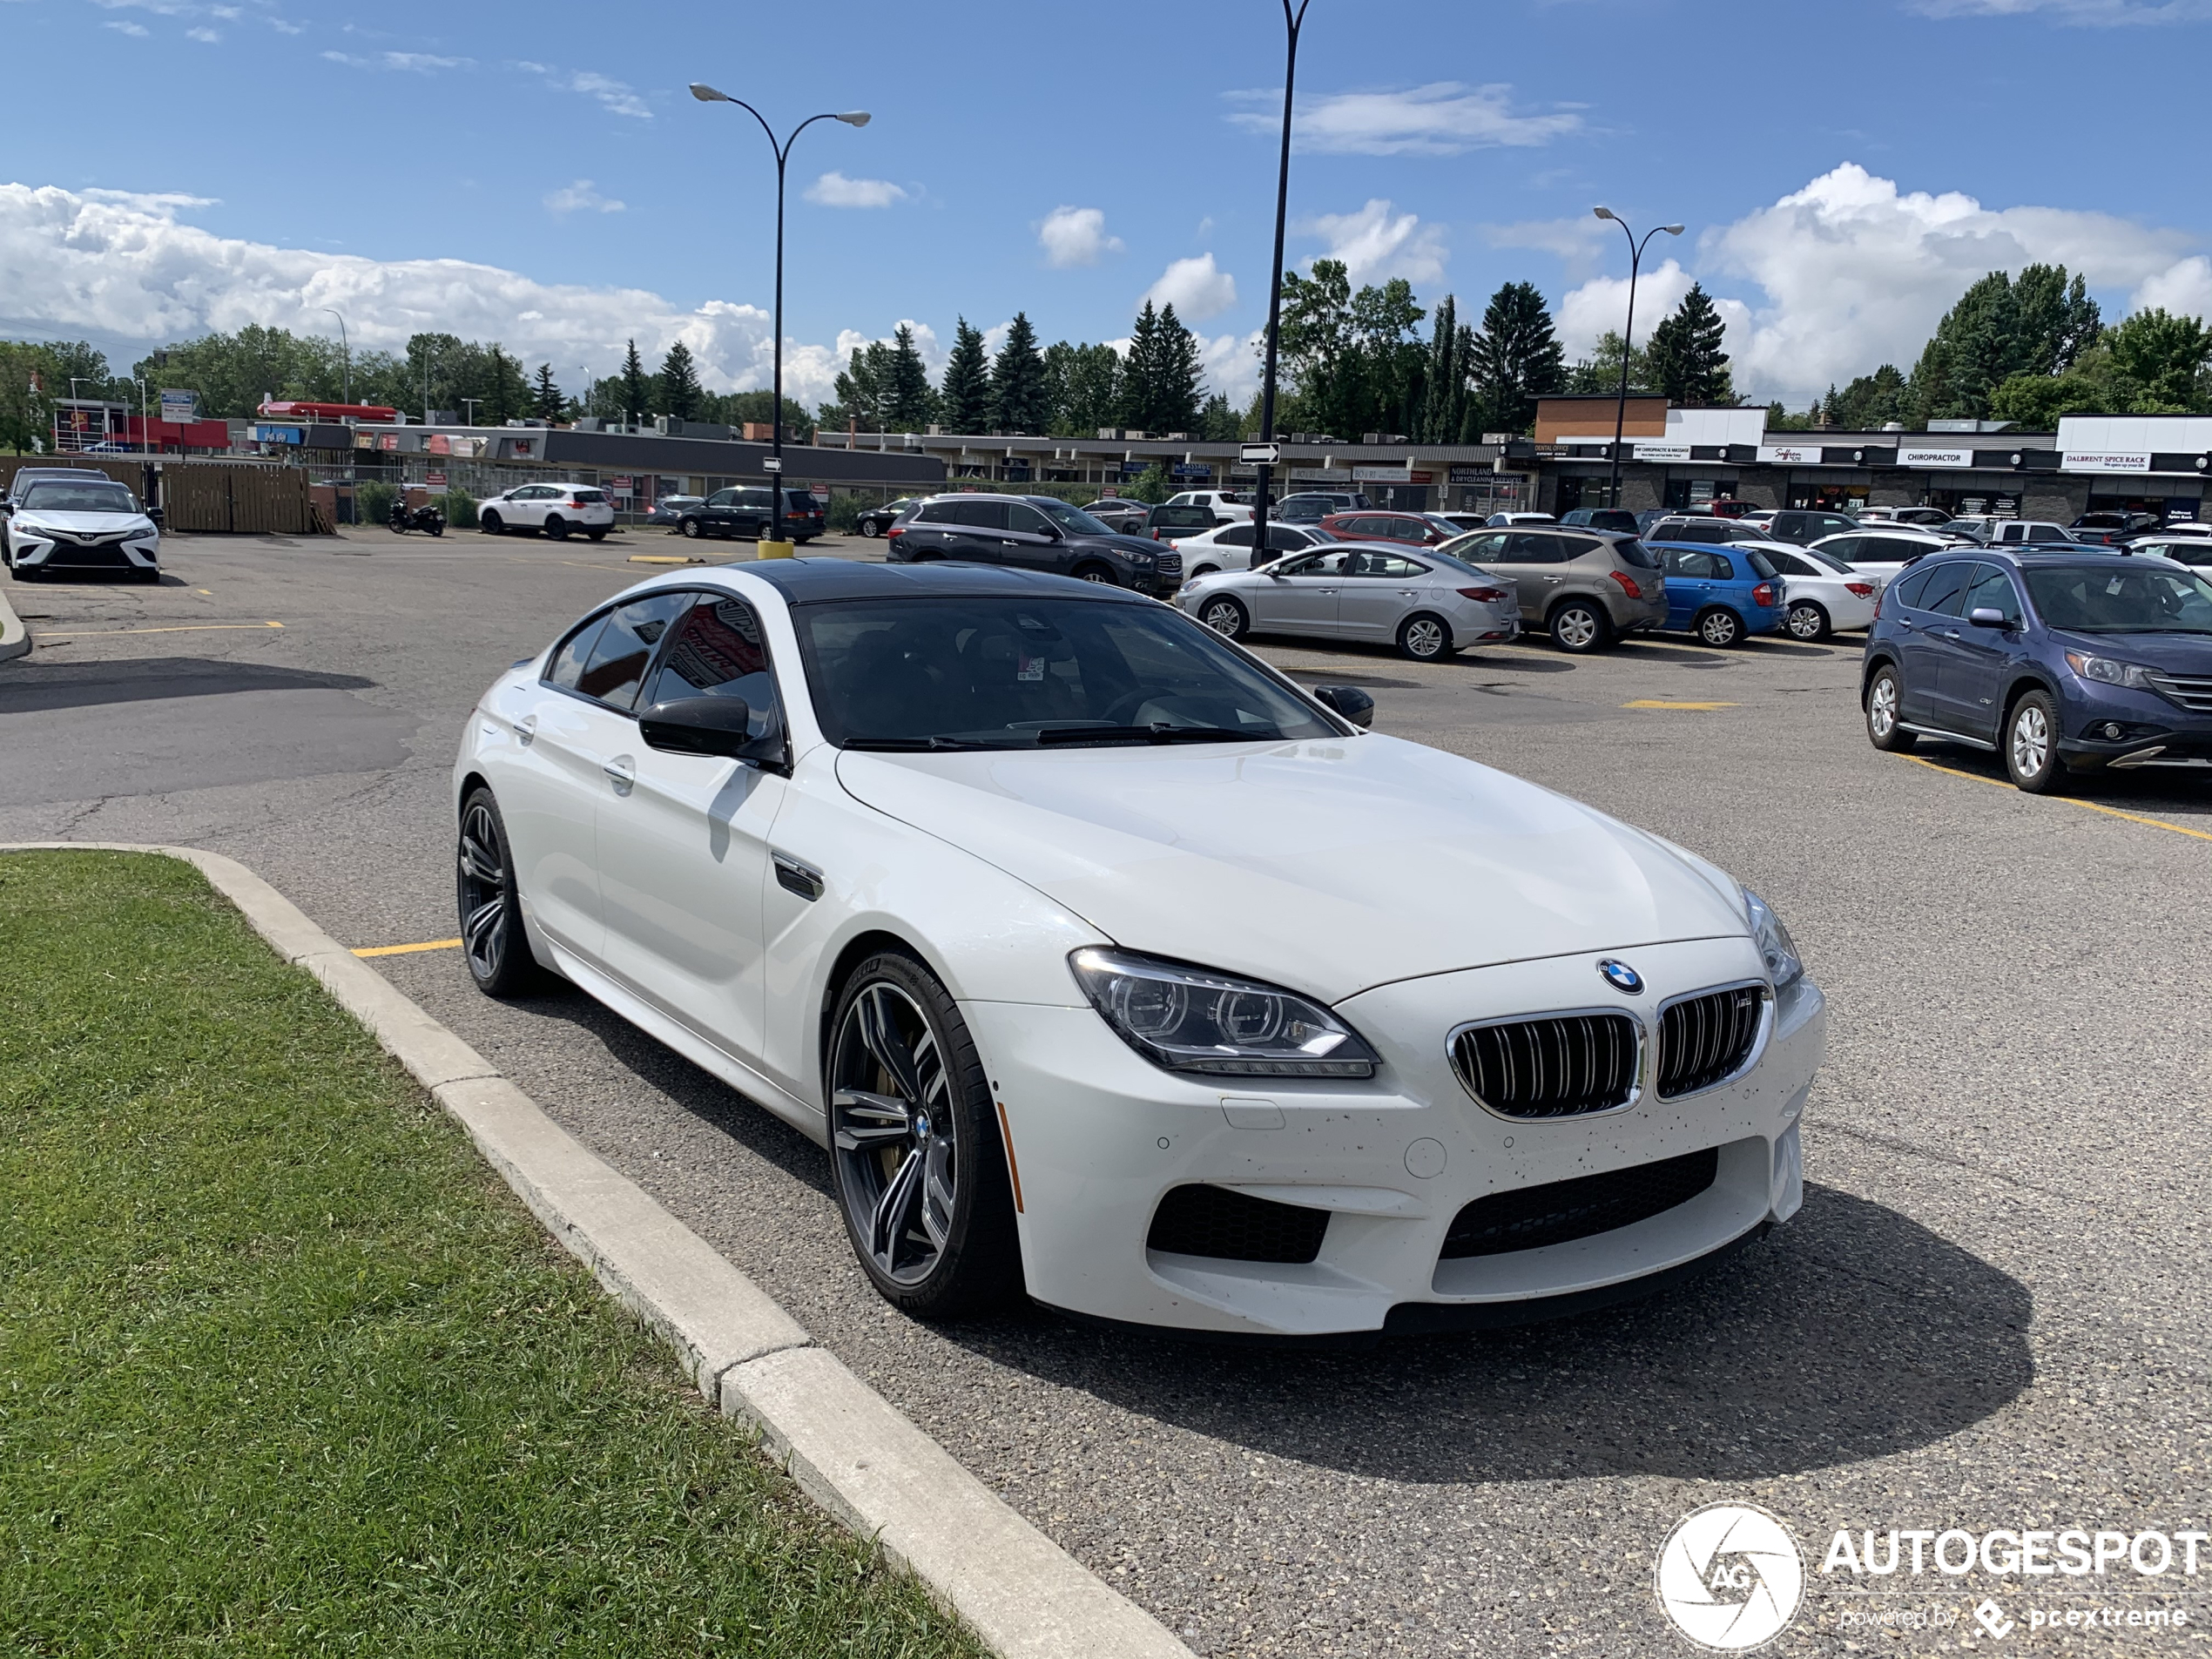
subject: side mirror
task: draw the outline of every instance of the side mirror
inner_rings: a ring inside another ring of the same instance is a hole
[[[1363,728],[1370,728],[1372,723],[1374,703],[1371,694],[1359,687],[1349,685],[1323,685],[1312,688],[1312,694],[1317,699],[1354,725]]]
[[[2006,629],[2014,625],[2002,610],[1987,607],[1978,607],[1971,611],[1968,619],[1972,625],[1986,628]]]
[[[752,711],[745,701],[737,698],[690,697],[657,703],[639,717],[640,735],[648,746],[664,752],[732,759],[773,765],[783,762],[786,744],[779,720],[770,711],[765,729],[757,736],[750,734]]]
[[[158,529],[165,525],[165,509],[158,505],[145,509],[145,515]]]

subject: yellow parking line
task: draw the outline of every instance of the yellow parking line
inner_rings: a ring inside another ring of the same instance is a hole
[[[2093,802],[2060,795],[2048,798],[2073,806],[2141,825],[2161,828],[2191,838],[2212,841],[2212,833],[2141,814],[2129,813]],[[1932,770],[2017,792],[2011,782],[1985,778],[1974,773],[1939,765],[1917,756],[1906,756],[1908,759]]]
[[[92,637],[143,634],[157,634],[185,631],[259,631],[267,629],[281,630],[285,625],[280,622],[269,621],[257,624],[186,625],[100,631],[41,631],[37,637],[43,640]]]
[[[1638,699],[1624,703],[1621,707],[1632,710],[1662,710],[1711,711],[1741,705],[1733,702],[1699,702]]]
[[[668,565],[679,565],[707,563],[704,558],[677,556],[644,555],[628,556],[627,563]]]
[[[358,957],[371,958],[460,948],[465,941],[455,939],[374,948],[361,948],[353,949],[352,954]]]

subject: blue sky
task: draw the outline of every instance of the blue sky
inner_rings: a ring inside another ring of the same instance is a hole
[[[649,353],[685,337],[719,385],[765,380],[774,175],[766,140],[743,111],[692,102],[684,84],[703,78],[756,103],[779,129],[815,111],[868,108],[872,125],[810,127],[792,157],[786,371],[801,395],[819,396],[840,351],[912,319],[941,352],[960,314],[988,328],[1025,308],[1045,339],[1118,339],[1147,293],[1177,296],[1227,390],[1250,384],[1249,336],[1264,320],[1282,33],[1275,0],[1130,0],[1111,8],[982,0],[954,6],[509,3],[315,6],[295,0],[0,0],[11,47],[10,157],[0,182],[0,328],[93,339],[125,357],[165,337],[253,320],[334,330],[320,303],[344,310],[358,343],[395,345],[419,326],[500,339],[578,381],[635,334]],[[1912,349],[1973,275],[2043,257],[2087,269],[2109,317],[2140,303],[2212,307],[2212,222],[2188,168],[2204,125],[2177,71],[2212,49],[2212,0],[1312,0],[1298,84],[1307,124],[1292,167],[1291,262],[1339,252],[1366,278],[1406,274],[1426,302],[1453,290],[1467,310],[1508,279],[1538,282],[1575,346],[1619,314],[1626,261],[1618,231],[1588,217],[1602,199],[1639,225],[1680,219],[1689,233],[1657,241],[1639,316],[1653,321],[1695,276],[1724,300],[1743,389],[1794,401]]]

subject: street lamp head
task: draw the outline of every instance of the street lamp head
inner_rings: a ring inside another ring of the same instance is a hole
[[[697,99],[703,102],[731,101],[727,96],[704,83],[691,83],[689,87],[691,95]]]
[[[863,128],[868,125],[872,118],[869,112],[863,111],[838,112],[833,118],[856,128]]]
[[[1602,220],[1617,220],[1617,215],[1607,206],[1598,206],[1593,209],[1595,217]]]
[[[1676,224],[1660,227],[1668,234],[1678,236],[1684,233],[1684,225]]]

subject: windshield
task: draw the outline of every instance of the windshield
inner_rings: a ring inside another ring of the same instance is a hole
[[[2195,573],[2148,567],[2117,568],[2104,566],[2029,569],[2024,572],[2033,604],[2047,627],[2087,633],[2171,632],[2212,634],[2212,587]]]
[[[1629,539],[1613,543],[1613,551],[1625,563],[1638,569],[1656,570],[1662,568],[1660,559],[1639,541]]]
[[[30,483],[18,505],[28,511],[135,514],[140,509],[129,490],[118,483],[85,483],[61,481],[41,481]]]
[[[1800,556],[1818,567],[1840,574],[1851,574],[1851,567],[1842,560],[1835,556],[1815,548],[1800,549]]]
[[[1079,599],[976,597],[799,604],[792,610],[819,718],[828,740],[841,746],[891,750],[998,749],[1179,741],[1249,741],[1338,737],[1343,731],[1201,624],[1164,606]]]
[[[1064,530],[1088,535],[1112,534],[1109,528],[1087,512],[1062,502],[1038,501],[1032,503],[1055,524]]]

